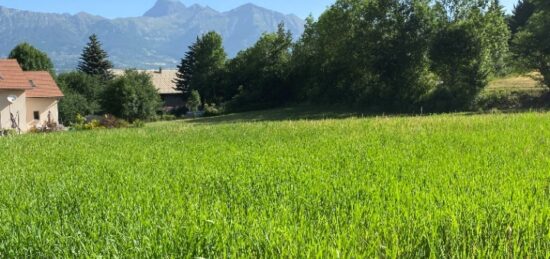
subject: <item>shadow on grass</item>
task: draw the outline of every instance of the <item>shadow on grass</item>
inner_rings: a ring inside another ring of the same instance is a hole
[[[203,124],[224,124],[250,122],[266,122],[287,121],[310,120],[340,119],[355,118],[392,117],[420,117],[440,115],[448,115],[471,116],[493,114],[513,114],[529,112],[547,112],[550,110],[546,107],[528,107],[512,109],[495,109],[479,111],[459,111],[447,113],[427,113],[423,114],[417,113],[378,113],[370,111],[364,111],[343,107],[329,107],[307,106],[289,106],[291,107],[278,108],[230,114],[213,117],[205,117],[187,120],[188,123]]]
[[[338,107],[324,107],[302,106],[291,106],[293,107],[288,107],[239,113],[230,114],[213,117],[207,117],[192,119],[187,122],[194,123],[204,124],[233,123],[252,122],[275,121],[310,120],[339,119],[345,119],[355,117],[371,117],[384,115],[372,113]]]
[[[309,120],[342,119],[356,117],[394,117],[417,116],[426,116],[446,113],[423,113],[419,111],[408,113],[384,113],[358,109],[342,106],[326,106],[298,105],[271,109],[229,114],[220,116],[191,119],[187,122],[202,124],[237,123],[248,122],[276,121]],[[535,94],[525,91],[512,92],[494,99],[490,99],[483,105],[477,103],[479,111],[458,111],[445,114],[450,114],[468,116],[495,113],[513,114],[533,111],[538,112],[547,112],[550,108],[550,91],[546,90]]]

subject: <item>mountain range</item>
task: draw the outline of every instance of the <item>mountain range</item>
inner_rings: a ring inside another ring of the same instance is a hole
[[[148,69],[162,67],[174,68],[187,50],[188,46],[194,42],[198,36],[212,30],[222,34],[226,51],[230,57],[242,50],[253,45],[264,32],[274,32],[281,21],[296,39],[302,34],[305,21],[294,15],[286,15],[251,4],[247,4],[226,12],[220,12],[206,6],[196,5],[187,6],[178,0],[158,0],[154,6],[140,17],[110,19],[81,12],[76,15],[32,12],[0,7],[0,57],[6,57],[12,48],[22,42],[27,42],[44,51],[50,56],[58,70],[70,70],[76,67],[81,52],[91,34],[97,34],[115,67]]]

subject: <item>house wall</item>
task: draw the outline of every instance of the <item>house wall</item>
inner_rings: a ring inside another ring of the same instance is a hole
[[[24,91],[20,90],[0,90],[0,128],[7,129],[11,129],[12,125],[10,115],[10,108],[16,118],[16,122],[18,119],[19,126],[22,132],[26,132],[28,128],[26,121],[27,121],[26,117],[27,113],[26,106],[26,96]],[[10,104],[6,98],[11,95],[17,96],[17,100],[10,106]],[[16,117],[19,115],[19,118]]]
[[[57,98],[27,98],[27,107],[26,112],[27,110],[26,116],[27,120],[26,123],[28,128],[32,128],[34,126],[42,126],[48,119],[48,113],[51,112],[51,120],[56,123],[59,123],[58,100]],[[40,120],[34,120],[34,111],[38,111],[40,115]]]

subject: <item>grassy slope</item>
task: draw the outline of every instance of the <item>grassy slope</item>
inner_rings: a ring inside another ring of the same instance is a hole
[[[503,78],[499,78],[491,81],[488,86],[486,90],[487,92],[496,91],[517,91],[536,92],[540,92],[545,90],[545,88],[541,86],[541,84],[534,79],[541,75],[537,73],[531,73],[524,75],[515,75]]]
[[[0,140],[0,257],[18,257],[64,255],[145,256],[178,255],[212,257],[235,255],[255,257],[262,255],[291,257],[302,256],[423,256],[432,255],[460,257],[467,255],[548,257],[550,249],[550,114],[532,113],[517,115],[444,116],[405,118],[386,118],[282,121],[276,116],[263,117],[257,123],[199,123],[177,122],[153,124],[143,129],[67,133],[47,135],[31,135]],[[227,122],[239,122],[239,117],[225,117]]]

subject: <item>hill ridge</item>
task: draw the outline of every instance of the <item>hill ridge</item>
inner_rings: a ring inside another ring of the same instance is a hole
[[[284,22],[296,39],[303,31],[304,21],[292,14],[287,15],[252,4],[246,4],[225,12],[220,12],[209,7],[195,4],[188,6],[177,0],[160,0],[142,16],[111,19],[83,12],[75,14],[37,12],[21,10],[0,6],[0,40],[0,57],[5,57],[13,47],[22,42],[27,42],[48,53],[54,62],[58,70],[69,70],[75,68],[80,54],[89,36],[94,33],[98,35],[115,66],[119,68],[131,68],[150,69],[160,67],[175,67],[191,43],[200,35],[212,30],[221,34],[224,40],[224,45],[229,56],[234,56],[237,52],[254,44],[263,32],[274,32],[280,22]]]

